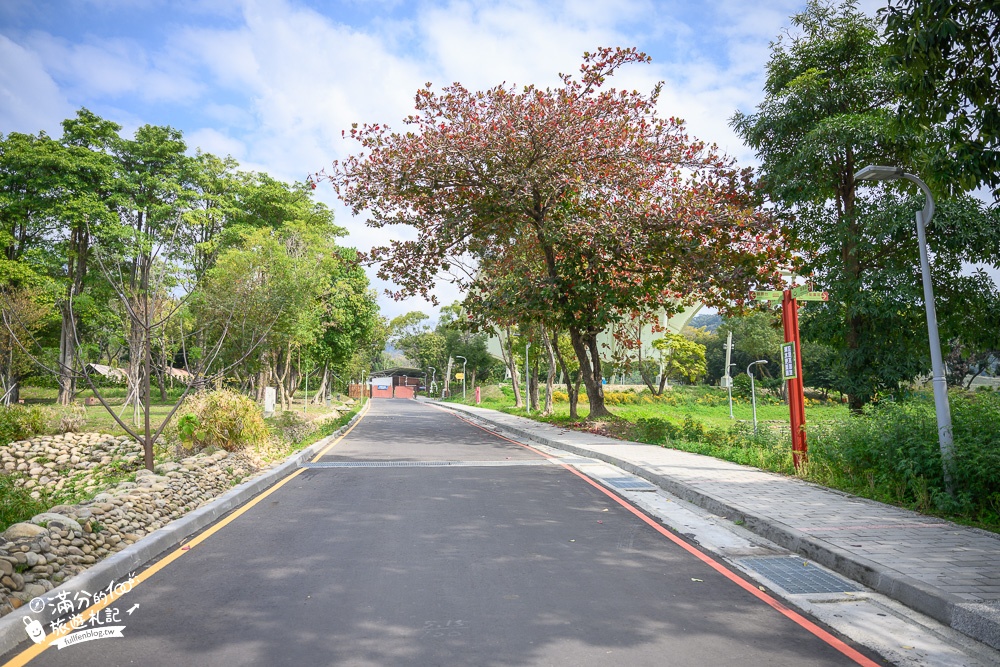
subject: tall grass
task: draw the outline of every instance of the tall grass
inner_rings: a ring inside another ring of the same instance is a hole
[[[954,392],[950,396],[955,448],[954,497],[945,490],[933,399],[929,393],[914,392],[904,401],[886,401],[868,406],[861,415],[852,415],[842,404],[812,404],[807,407],[808,462],[803,471],[796,473],[792,463],[787,407],[766,401],[758,405],[758,418],[763,421],[756,435],[747,420],[751,418],[750,407],[734,401],[735,422],[728,417],[728,401],[719,401],[717,388],[675,388],[669,400],[644,400],[642,391],[634,396],[616,396],[611,409],[616,417],[601,424],[603,434],[703,454],[783,474],[798,474],[808,480],[854,494],[1000,532],[1000,392]],[[483,406],[522,415],[502,391],[495,391]],[[532,418],[569,426],[565,404],[556,404],[556,415]],[[581,398],[581,416],[586,416],[586,399]]]
[[[808,477],[819,482],[876,499],[906,506],[921,511],[954,515],[993,527],[1000,526],[1000,437],[996,425],[1000,412],[1000,393],[987,392],[978,394],[956,393],[951,396],[955,459],[952,473],[955,495],[951,496],[946,492],[933,399],[919,395],[905,402],[885,402],[867,407],[862,415],[822,425],[810,432]]]

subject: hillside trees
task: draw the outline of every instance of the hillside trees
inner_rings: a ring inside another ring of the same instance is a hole
[[[568,331],[588,395],[591,419],[608,414],[604,404],[597,334],[636,308],[650,312],[695,298],[723,307],[755,285],[771,282],[786,245],[774,218],[759,209],[746,174],[713,147],[689,138],[680,119],[657,116],[659,85],[648,95],[605,86],[620,67],[649,60],[634,49],[601,49],[584,57],[579,76],[563,75],[557,88],[501,86],[473,92],[456,83],[436,93],[430,85],[416,92],[416,112],[405,120],[406,132],[394,132],[381,123],[356,126],[349,132],[365,152],[336,163],[328,177],[341,199],[356,212],[369,211],[371,226],[406,225],[416,230],[416,238],[373,249],[369,258],[381,262],[380,275],[401,286],[396,295],[429,294],[436,276],[471,259],[476,270],[453,274],[453,280],[466,291],[465,309],[476,319],[481,311],[508,310],[510,320]]]
[[[803,335],[832,345],[839,351],[836,388],[850,396],[851,407],[856,411],[880,393],[891,392],[930,367],[912,212],[922,206],[909,191],[895,185],[873,187],[874,197],[859,198],[854,173],[867,164],[903,164],[919,172],[920,147],[927,143],[927,133],[919,127],[897,123],[896,108],[900,102],[897,73],[888,67],[877,23],[863,14],[852,0],[841,4],[810,0],[805,11],[791,18],[795,30],[773,42],[763,99],[754,114],[736,113],[731,124],[760,157],[762,184],[791,220],[791,230],[804,247],[804,275],[811,275],[830,296],[829,303],[809,307],[802,316]],[[960,303],[976,303],[982,292],[959,269],[963,262],[996,264],[1000,257],[1000,228],[989,222],[988,212],[974,200],[957,196],[940,204],[927,233],[934,257],[935,292],[952,296],[938,305],[942,329],[959,334]]]

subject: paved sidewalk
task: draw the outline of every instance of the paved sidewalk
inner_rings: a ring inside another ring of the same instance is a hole
[[[807,557],[993,647],[1000,649],[1000,536],[821,487],[814,484],[709,457],[655,446],[620,441],[592,434],[566,430],[512,415],[465,405],[437,403],[492,424],[511,436],[605,461],[659,485],[662,489],[734,521],[742,520],[749,529],[783,547]]]

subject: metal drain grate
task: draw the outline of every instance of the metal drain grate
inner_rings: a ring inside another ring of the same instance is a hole
[[[600,481],[619,490],[636,491],[657,491],[658,487],[646,481],[640,479],[629,477],[616,477],[612,478],[600,478]]]
[[[856,592],[864,590],[861,586],[837,575],[828,572],[800,558],[792,557],[782,557],[780,558],[747,558],[737,561],[743,566],[764,576],[791,594]]]
[[[552,460],[515,460],[513,461],[344,461],[303,463],[300,467],[307,468],[403,468],[428,467],[495,467],[552,465]]]

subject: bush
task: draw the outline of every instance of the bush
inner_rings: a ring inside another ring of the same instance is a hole
[[[45,496],[37,500],[31,497],[30,492],[25,486],[26,477],[19,473],[6,474],[0,472],[0,531],[6,530],[12,524],[24,521],[38,514],[46,511],[51,505],[51,499]]]
[[[177,421],[177,432],[182,444],[186,449],[198,451],[207,447],[215,447],[231,451],[264,443],[269,434],[261,409],[253,400],[242,394],[225,389],[209,392],[200,392],[187,398],[180,410],[182,416]]]
[[[867,406],[863,414],[810,430],[810,472],[882,500],[911,506],[917,509],[932,509],[961,514],[990,523],[1000,519],[1000,436],[995,427],[1000,411],[1000,396],[994,393],[953,394],[951,398],[955,459],[953,478],[956,498],[949,497],[945,491],[933,400],[914,398],[905,402],[886,401]]]
[[[751,391],[751,380],[749,376],[741,373],[733,377],[732,380],[733,384],[732,391],[733,396],[746,399],[750,399]]]
[[[26,439],[44,431],[45,421],[41,411],[34,407],[27,407],[17,404],[0,407],[0,443],[5,444]]]
[[[311,433],[316,430],[316,426],[305,420],[302,416],[295,412],[289,411],[283,411],[267,421],[272,430],[277,430],[284,441],[291,443],[298,443]]]

